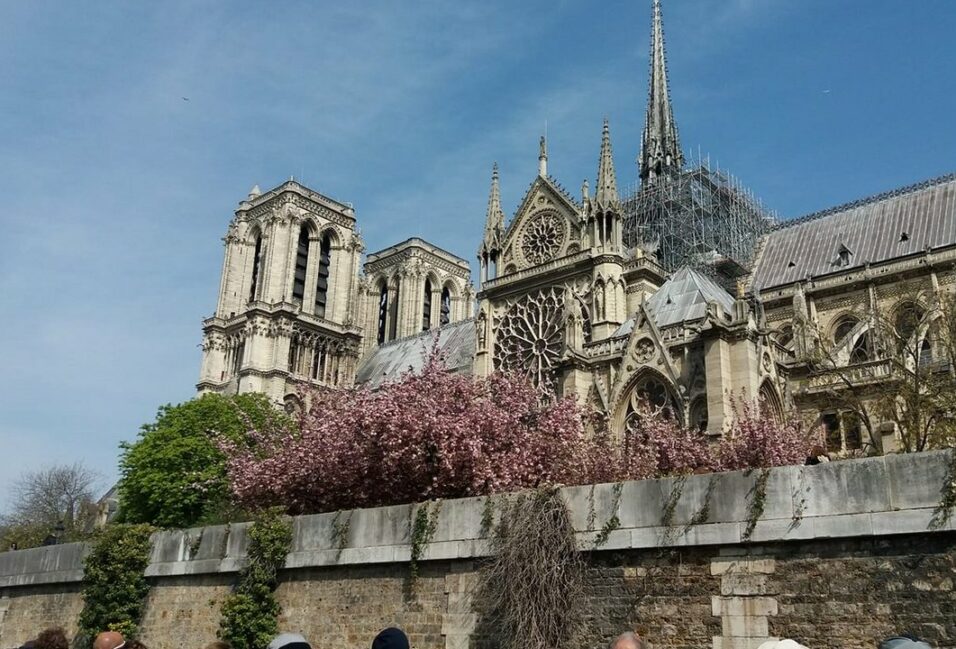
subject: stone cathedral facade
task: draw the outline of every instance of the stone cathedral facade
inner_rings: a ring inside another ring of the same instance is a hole
[[[264,194],[255,187],[229,225],[216,315],[204,321],[200,391],[260,391],[293,408],[301,385],[347,386],[359,383],[375,386],[421,366],[426,349],[436,342],[454,371],[483,375],[502,369],[521,372],[537,385],[572,396],[606,414],[614,430],[623,430],[644,401],[709,434],[720,434],[733,416],[733,399],[759,399],[772,417],[794,412],[809,422],[824,422],[832,451],[853,451],[864,444],[858,424],[829,399],[835,379],[810,367],[808,333],[827,339],[837,355],[867,382],[889,379],[869,331],[875,314],[899,309],[901,296],[915,294],[921,324],[915,328],[933,358],[933,305],[940,294],[956,291],[956,176],[947,176],[792,221],[779,222],[723,173],[685,162],[669,95],[660,1],[653,0],[649,92],[637,175],[641,184],[632,196],[620,195],[608,122],[595,135],[596,181],[574,197],[549,174],[547,143],[541,138],[537,174],[510,220],[501,205],[497,165],[493,168],[483,236],[478,246],[477,293],[468,261],[416,237],[364,257],[353,208],[290,181]],[[891,433],[879,445],[893,444]]]

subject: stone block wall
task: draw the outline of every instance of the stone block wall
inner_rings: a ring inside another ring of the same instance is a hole
[[[917,633],[938,647],[956,649],[956,522],[930,529],[929,523],[951,460],[945,452],[773,470],[767,484],[764,512],[748,538],[748,498],[757,477],[738,473],[623,484],[617,509],[611,484],[563,490],[588,567],[585,596],[588,626],[587,648],[598,649],[623,630],[636,630],[661,648],[754,649],[768,638],[791,637],[811,647],[874,647],[880,638],[903,630]],[[317,648],[362,649],[384,626],[397,625],[408,631],[415,649],[474,649],[493,645],[492,638],[483,635],[472,600],[488,544],[481,536],[482,498],[445,502],[412,592],[408,580],[410,505],[352,512],[345,547],[334,547],[333,514],[296,518],[293,545],[276,595],[282,607],[280,629],[304,633]],[[215,638],[222,600],[234,584],[245,555],[247,525],[157,533],[148,573],[152,586],[142,627],[142,639],[153,649],[199,647]],[[16,646],[48,625],[63,625],[73,634],[82,605],[81,588],[83,545],[71,545],[0,554],[0,647]],[[595,532],[616,513],[622,523],[603,546],[594,547]]]

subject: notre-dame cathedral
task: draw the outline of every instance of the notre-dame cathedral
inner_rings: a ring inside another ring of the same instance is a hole
[[[420,367],[435,338],[453,371],[483,376],[498,369],[522,371],[534,382],[604,411],[615,430],[622,430],[643,399],[710,435],[722,433],[732,416],[734,399],[760,399],[771,416],[793,415],[825,425],[831,452],[852,451],[864,444],[859,424],[830,399],[838,378],[812,369],[808,359],[811,338],[826,338],[833,355],[860,377],[859,386],[886,379],[887,370],[874,345],[869,315],[900,308],[901,295],[918,295],[920,318],[931,319],[933,295],[956,290],[956,175],[942,177],[793,220],[779,221],[725,172],[685,161],[669,96],[660,4],[653,0],[649,93],[639,161],[639,188],[629,196],[619,192],[607,121],[600,135],[596,182],[575,197],[548,174],[547,142],[540,139],[538,174],[509,221],[500,202],[498,168],[493,169],[483,237],[478,246],[478,290],[468,261],[415,237],[364,257],[354,209],[291,180],[265,193],[254,187],[228,227],[216,314],[203,322],[203,357],[198,390],[229,393],[259,391],[295,409],[300,386],[378,385]],[[931,325],[913,329],[932,358]],[[891,428],[879,445],[893,444]]]

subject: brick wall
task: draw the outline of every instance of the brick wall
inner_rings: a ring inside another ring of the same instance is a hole
[[[612,486],[570,489],[563,492],[589,565],[585,595],[589,629],[586,647],[600,649],[619,632],[634,629],[662,648],[753,649],[770,637],[791,637],[813,648],[871,648],[888,634],[911,630],[942,648],[956,649],[956,522],[937,529],[928,527],[950,456],[930,453],[922,457],[892,458],[775,470],[769,480],[764,513],[754,531],[755,543],[742,541],[746,495],[754,486],[747,475],[728,475],[711,491],[707,475],[687,479],[677,500],[670,496],[678,483],[672,480],[627,483],[620,492],[620,526],[599,549],[589,545],[595,533],[582,522],[592,517],[598,527],[611,516]],[[413,594],[407,589],[410,507],[354,511],[346,548],[333,548],[333,514],[296,518],[293,547],[277,593],[282,609],[280,628],[305,634],[320,649],[364,649],[383,626],[399,625],[409,633],[414,649],[476,649],[492,645],[471,604],[487,542],[480,538],[482,503],[481,499],[444,502],[433,541],[427,548]],[[235,581],[247,547],[246,525],[158,533],[147,573],[152,585],[142,626],[143,640],[153,649],[199,648],[216,637],[222,600]],[[57,547],[0,554],[0,647],[16,646],[44,627],[58,623],[73,633],[81,610],[82,546]],[[659,510],[663,501],[673,501],[671,527],[663,527]],[[705,504],[711,498],[707,521],[689,524]]]

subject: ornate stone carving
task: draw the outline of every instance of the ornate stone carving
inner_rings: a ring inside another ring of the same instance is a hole
[[[552,287],[524,297],[514,303],[502,318],[495,335],[495,365],[498,370],[523,372],[538,386],[550,386],[553,381],[553,373],[560,356],[563,338],[564,320],[563,289]]]
[[[557,255],[563,246],[566,238],[565,225],[562,218],[555,212],[545,211],[538,213],[531,217],[525,225],[521,235],[520,246],[523,258],[530,264],[535,265],[543,263]]]
[[[643,338],[635,344],[633,352],[634,358],[640,363],[645,364],[652,360],[655,354],[655,346],[653,341],[649,338]]]

